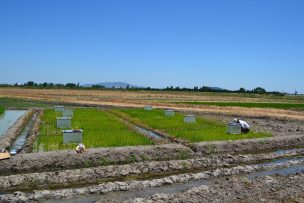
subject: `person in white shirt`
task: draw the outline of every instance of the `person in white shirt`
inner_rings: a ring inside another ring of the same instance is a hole
[[[241,132],[244,133],[248,133],[250,129],[250,127],[248,123],[242,120],[236,119],[232,120],[237,123],[240,123],[241,125]]]
[[[76,148],[76,152],[79,154],[84,152],[85,150],[85,145],[81,143],[79,144],[78,144]]]

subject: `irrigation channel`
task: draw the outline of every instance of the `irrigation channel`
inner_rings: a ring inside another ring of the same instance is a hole
[[[12,152],[16,152],[16,153],[20,152],[24,145],[26,141],[28,135],[33,126],[33,124],[37,116],[37,114],[34,114],[33,116],[28,122],[24,128],[21,132],[12,146],[10,150]]]
[[[0,138],[4,136],[6,131],[23,115],[25,114],[26,110],[6,110],[3,115],[0,116]]]
[[[160,193],[173,194],[185,191],[195,187],[199,187],[204,185],[206,186],[213,182],[220,181],[224,181],[226,177],[220,177],[216,178],[207,179],[201,179],[193,181],[183,183],[169,184],[163,185],[159,187],[151,187],[139,190],[132,191],[115,192],[111,192],[107,194],[103,194],[78,196],[68,199],[60,200],[59,199],[53,200],[46,200],[40,202],[51,203],[92,203],[98,201],[105,201],[103,202],[112,201],[120,201],[131,200],[139,197],[143,197],[150,196]],[[297,164],[286,168],[281,168],[267,169],[259,172],[246,174],[247,175],[241,174],[237,176],[244,176],[248,178],[253,179],[259,177],[263,177],[271,175],[275,175],[277,174],[285,176],[304,172],[304,163]],[[284,164],[288,161],[295,160],[304,161],[304,158],[293,158],[291,159],[281,159],[261,164],[262,165],[271,165],[274,163]]]
[[[281,150],[272,153],[272,157],[277,156],[278,158],[271,160],[257,161],[251,161],[247,163],[225,164],[221,167],[213,168],[215,169],[202,168],[198,170],[191,170],[169,174],[161,171],[157,177],[148,177],[141,179],[121,182],[121,181],[106,182],[96,185],[81,186],[81,184],[68,189],[40,190],[36,190],[33,192],[24,192],[21,194],[27,197],[26,201],[35,201],[51,203],[59,202],[72,203],[85,202],[87,203],[99,201],[104,202],[114,201],[118,202],[127,200],[131,201],[136,198],[141,197],[148,197],[159,193],[174,194],[186,191],[192,188],[204,186],[208,186],[214,183],[225,182],[227,178],[232,176],[237,177],[244,177],[250,179],[252,179],[279,174],[285,176],[304,172],[304,149]],[[21,195],[15,192],[14,194],[8,194],[9,198],[5,194],[0,194],[0,201],[2,196],[5,201],[15,195]],[[250,154],[242,156],[251,156]],[[288,156],[289,153],[293,156]]]

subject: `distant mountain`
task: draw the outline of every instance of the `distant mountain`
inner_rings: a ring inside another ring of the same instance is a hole
[[[220,91],[228,90],[226,89],[225,89],[217,87],[209,87],[213,90]]]
[[[129,88],[139,88],[141,87],[137,86],[127,83],[123,82],[104,82],[106,83],[102,83],[86,84],[81,86],[86,87],[92,87],[93,85],[97,85],[104,86],[106,88],[122,88],[124,89],[128,87],[129,85]]]

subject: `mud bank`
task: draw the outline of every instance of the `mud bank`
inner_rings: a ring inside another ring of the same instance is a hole
[[[214,169],[220,167],[227,167],[231,165],[241,164],[255,163],[284,157],[299,156],[304,155],[304,149],[300,150],[295,150],[278,153],[259,154],[249,155],[242,155],[232,156],[228,155],[208,158],[181,160],[163,161],[155,161],[145,162],[123,165],[115,165],[69,170],[63,170],[52,172],[32,173],[16,175],[0,176],[0,190],[10,190],[41,189],[64,187],[85,184],[95,184],[107,181],[124,179],[150,177],[170,174],[180,172],[184,173],[188,171]]]
[[[299,148],[304,146],[304,135],[293,135],[295,136],[281,137],[262,138],[254,139],[247,139],[232,141],[220,141],[204,142],[196,143],[192,144],[191,148],[199,155],[203,155],[215,153],[237,153],[267,151],[278,149]]]
[[[295,160],[291,161],[288,161],[284,163],[276,163],[268,165],[254,165],[238,166],[231,168],[222,168],[214,170],[197,173],[174,175],[163,178],[150,180],[138,181],[114,182],[104,183],[97,185],[80,188],[56,190],[37,190],[33,192],[26,193],[22,192],[16,192],[9,194],[4,194],[0,195],[0,199],[2,202],[31,201],[39,201],[47,199],[60,199],[70,197],[78,195],[101,194],[118,191],[138,190],[149,187],[156,187],[164,185],[190,181],[194,180],[207,179],[226,176],[227,177],[238,174],[246,174],[257,171],[262,170],[273,168],[283,167],[287,167],[291,166],[295,164],[304,163],[304,160],[300,160],[296,161]]]
[[[149,202],[207,202],[205,203],[214,202],[246,202],[250,203],[261,202],[304,202],[304,173],[300,174],[285,176],[267,176],[252,180],[244,177],[237,177],[227,178],[226,181],[216,182],[208,185],[204,185],[187,190],[187,191],[175,194],[156,194],[150,197],[144,198],[137,198],[133,200],[124,202],[144,203]]]
[[[168,160],[185,159],[193,157],[194,152],[190,149],[181,145],[171,144],[164,144],[166,145],[148,146],[116,147],[114,148],[99,148],[89,149],[84,153],[78,154],[73,150],[69,150],[53,151],[41,153],[34,153],[20,154],[8,160],[2,160],[0,166],[1,175],[5,175],[17,173],[52,171],[59,170],[91,167],[118,164],[122,164],[146,161],[159,160]]]
[[[5,149],[9,149],[13,143],[13,142],[17,137],[20,133],[26,124],[32,116],[35,110],[36,109],[31,109],[29,110],[15,122],[15,124],[10,127],[6,132],[4,136],[0,139],[0,148]]]

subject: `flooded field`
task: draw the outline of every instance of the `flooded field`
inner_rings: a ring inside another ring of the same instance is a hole
[[[7,110],[3,113],[5,114],[0,115],[0,138],[4,136],[5,133],[21,116],[25,114],[26,110]]]

